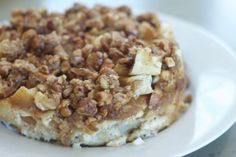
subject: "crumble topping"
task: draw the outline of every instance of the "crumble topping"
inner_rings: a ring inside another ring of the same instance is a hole
[[[96,124],[103,120],[124,119],[136,114],[141,111],[148,110],[156,110],[159,106],[173,102],[175,97],[179,91],[184,90],[186,86],[186,80],[179,50],[170,32],[163,32],[162,27],[158,18],[154,13],[146,13],[138,16],[134,16],[129,8],[125,6],[114,8],[109,8],[104,6],[98,5],[92,8],[88,8],[80,4],[76,4],[64,13],[51,13],[46,10],[17,10],[13,12],[9,25],[0,27],[0,99],[9,98],[14,107],[20,108],[23,110],[30,110],[41,117],[45,126],[49,124],[53,116],[56,116],[58,121],[63,120],[67,121],[70,125],[81,124],[86,125],[90,131],[97,131]],[[35,119],[29,116],[24,116],[24,121],[30,124],[35,124]],[[109,145],[118,145],[124,140],[113,143]]]

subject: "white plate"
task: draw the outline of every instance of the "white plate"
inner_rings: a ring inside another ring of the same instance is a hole
[[[178,156],[182,156],[194,151],[204,146],[218,137],[234,124],[236,117],[235,115],[236,111],[236,74],[235,70],[236,66],[236,58],[233,52],[221,41],[204,30],[196,26],[166,15],[161,15],[162,20],[173,25],[176,38],[180,46],[184,53],[184,57],[191,83],[191,88],[194,100],[190,109],[175,123],[170,127],[162,132],[156,137],[146,140],[144,145],[139,146],[127,145],[116,148],[94,148],[72,149],[36,141],[25,138],[0,126],[0,157],[63,157],[67,156],[72,157],[121,157],[119,156],[129,157],[133,156],[138,157],[143,157],[156,156],[161,157]],[[130,5],[137,13],[141,11],[134,5]],[[105,1],[111,5],[116,5],[117,4]]]

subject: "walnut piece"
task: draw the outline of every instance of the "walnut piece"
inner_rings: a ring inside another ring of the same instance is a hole
[[[37,92],[35,95],[35,99],[34,101],[37,108],[38,108],[42,111],[52,110],[56,109],[57,105],[57,103],[52,98],[48,98],[48,96],[47,96],[41,92]]]
[[[157,32],[154,27],[152,27],[149,23],[145,22],[142,22],[140,26],[139,24],[139,32],[140,38],[144,39],[145,40],[152,40],[158,37],[156,36],[158,35]]]
[[[71,116],[72,113],[70,109],[66,106],[67,107],[64,107],[60,108],[60,113],[63,117],[67,117]]]
[[[109,93],[104,91],[102,91],[97,93],[96,94],[96,100],[98,101],[98,105],[101,106],[102,106],[106,105],[111,104],[112,100],[112,94]]]
[[[7,39],[6,39],[0,42],[0,59],[1,57],[5,57],[9,60],[13,60],[15,59],[25,52],[24,49],[22,41],[21,42],[18,38],[18,40],[13,40],[11,41]]]
[[[175,66],[175,62],[173,58],[171,57],[166,57],[164,60],[168,67],[171,68]]]

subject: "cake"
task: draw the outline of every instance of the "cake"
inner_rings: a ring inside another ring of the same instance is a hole
[[[50,12],[44,9],[40,10],[13,10],[9,24],[0,26],[0,120],[7,124],[21,134],[29,138],[51,142],[55,142],[67,146],[119,146],[128,142],[139,143],[144,139],[154,136],[160,131],[172,124],[189,107],[190,97],[186,97],[186,92],[188,81],[185,73],[184,64],[181,51],[173,36],[172,28],[160,22],[159,18],[153,13],[144,13],[140,15],[133,15],[130,8],[126,6],[114,8],[99,5],[89,8],[80,4],[75,4],[63,13]]]

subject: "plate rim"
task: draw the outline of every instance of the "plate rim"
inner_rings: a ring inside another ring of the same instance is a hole
[[[217,44],[221,46],[225,49],[226,53],[228,53],[236,62],[236,51],[234,51],[232,47],[228,46],[230,45],[222,39],[217,35],[212,32],[203,26],[192,22],[184,19],[183,18],[168,14],[169,13],[159,12],[154,12],[158,15],[159,15],[161,19],[164,18],[164,19],[173,20],[179,22],[192,29],[201,33],[211,40]],[[211,143],[217,139],[230,129],[235,123],[236,125],[236,115],[233,120],[229,122],[227,126],[220,130],[218,133],[204,141],[193,147],[192,148],[185,151],[179,152],[180,153],[173,155],[176,157],[178,157],[188,155],[206,146]],[[236,106],[236,103],[235,104]]]
[[[193,30],[203,34],[204,35],[215,43],[219,45],[223,48],[224,48],[226,52],[224,53],[228,53],[236,62],[236,52],[233,48],[229,46],[229,44],[222,39],[217,35],[209,30],[203,26],[192,22],[182,18],[182,17],[177,16],[162,12],[150,10],[153,11],[158,17],[159,15],[160,19],[168,19],[168,21],[172,21],[173,20],[183,24],[184,25],[192,29]],[[221,136],[228,130],[236,123],[236,115],[233,120],[229,122],[228,123],[225,127],[218,132],[217,133],[206,140],[192,147],[191,148],[173,155],[174,157],[184,156],[194,152],[206,146]],[[0,22],[1,26],[4,22],[5,24],[5,20],[1,20]]]

